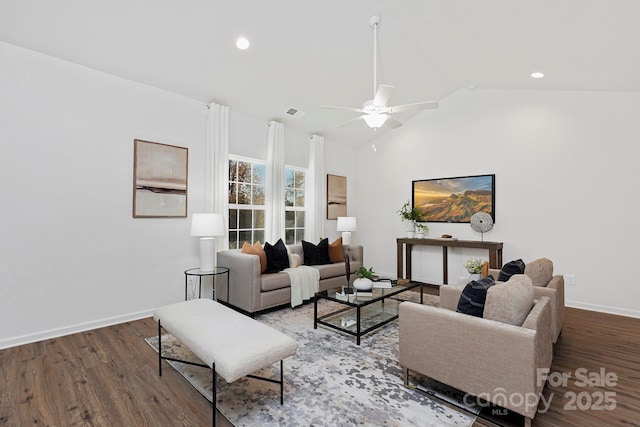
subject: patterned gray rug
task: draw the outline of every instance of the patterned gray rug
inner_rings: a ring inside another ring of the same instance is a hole
[[[313,304],[306,304],[295,309],[287,308],[256,316],[256,320],[263,322],[293,337],[299,344],[297,355],[284,361],[285,390],[283,406],[279,403],[279,385],[245,377],[230,384],[219,378],[217,408],[234,426],[412,426],[471,426],[474,418],[430,398],[425,393],[406,388],[403,383],[402,370],[398,363],[398,325],[395,321],[363,337],[360,346],[355,345],[355,338],[335,331],[322,328],[313,329]],[[211,402],[211,375],[209,370],[175,362],[170,364]],[[162,337],[163,353],[186,360],[199,361],[189,350],[169,334]],[[279,378],[279,366],[256,372],[256,375]],[[157,336],[145,339],[157,352]]]

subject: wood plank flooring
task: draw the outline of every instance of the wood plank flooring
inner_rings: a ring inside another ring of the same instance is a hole
[[[157,355],[143,339],[156,333],[156,325],[151,318],[118,325],[7,349],[0,351],[0,426],[184,426],[211,425],[212,406],[172,368],[163,369],[163,377],[157,377]],[[636,319],[568,308],[563,332],[556,346],[552,370],[555,374],[570,373],[574,376],[577,369],[582,368],[591,373],[604,369],[617,375],[616,385],[597,387],[580,387],[573,377],[564,384],[547,384],[543,395],[552,401],[549,410],[536,416],[533,426],[640,426],[640,319]],[[577,409],[578,405],[586,406],[588,396],[595,403],[600,392],[614,392],[615,410]],[[574,403],[577,410],[571,410],[571,392],[583,399]],[[218,426],[229,427],[229,423],[218,414]],[[474,423],[474,427],[485,427],[493,424],[479,420]]]

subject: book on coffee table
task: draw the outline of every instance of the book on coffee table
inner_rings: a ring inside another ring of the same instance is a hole
[[[390,279],[378,279],[373,281],[373,288],[382,289],[387,289],[391,288],[395,285],[397,281]]]

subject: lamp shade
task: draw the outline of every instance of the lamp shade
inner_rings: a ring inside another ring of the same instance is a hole
[[[337,224],[336,231],[355,231],[357,230],[357,226],[356,217],[338,217],[337,220]]]
[[[219,214],[214,214],[201,213],[192,215],[191,230],[191,235],[193,236],[208,237],[223,236],[225,232],[223,215]]]

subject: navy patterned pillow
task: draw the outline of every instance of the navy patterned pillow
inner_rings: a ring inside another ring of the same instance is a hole
[[[524,274],[525,264],[522,259],[518,259],[509,262],[503,266],[498,276],[498,281],[503,282],[508,281],[511,276],[515,274]]]
[[[496,283],[494,279],[491,275],[476,281],[472,281],[467,284],[462,292],[458,302],[457,311],[466,314],[478,317],[483,317],[484,307],[486,299],[487,290]]]

